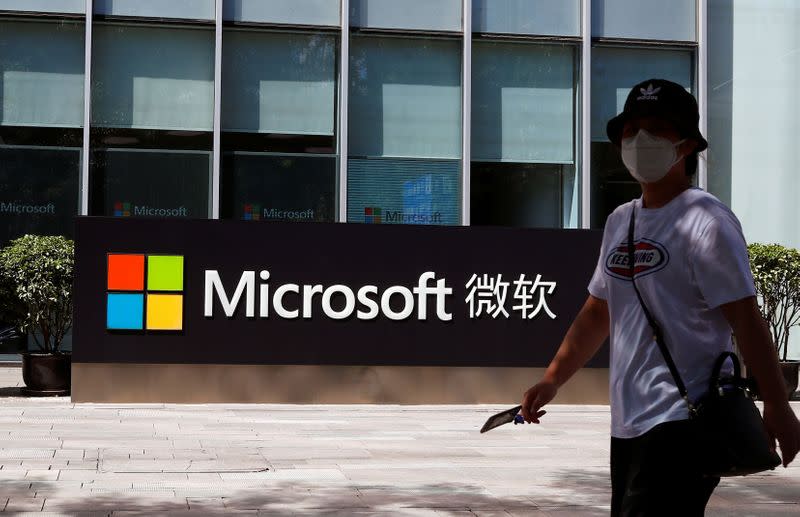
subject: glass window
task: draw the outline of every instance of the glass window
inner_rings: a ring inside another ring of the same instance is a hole
[[[91,208],[94,215],[129,216],[208,217],[213,118],[214,35],[211,27],[141,26],[103,23],[94,26],[93,53],[91,155]]]
[[[497,161],[563,163],[573,163],[575,126],[574,117],[574,50],[571,46],[518,43],[502,43],[476,42],[473,47],[472,102],[472,157],[481,161]]]
[[[287,25],[316,26],[340,26],[340,0],[271,0],[267,2],[260,0],[226,0],[223,5],[223,19],[238,22],[267,23]]]
[[[116,16],[156,18],[160,19],[169,18],[174,18],[204,20],[213,20],[215,16],[215,0],[171,0],[167,1],[159,0],[94,0],[94,14]]]
[[[299,222],[336,220],[336,179],[337,165],[335,156],[296,155],[241,152],[226,152],[223,156],[223,190],[224,194],[222,210],[225,217],[249,220],[265,220]]]
[[[384,29],[409,29],[414,30],[462,32],[462,0],[350,0],[350,25],[363,28]]]
[[[460,42],[456,40],[357,36],[352,38],[350,62],[349,113],[348,221],[363,222],[368,212],[381,211],[380,222],[432,224],[460,224],[461,94]]]
[[[54,22],[0,21],[0,82],[2,80],[0,122],[5,126],[28,126],[81,127],[83,123],[84,105],[83,87],[84,77],[84,23],[62,21]]]
[[[577,190],[575,182],[575,167],[570,165],[523,163],[479,162],[472,162],[471,171],[471,225],[494,225],[524,227],[576,228],[578,224]]]
[[[498,224],[518,226],[574,227],[577,223],[577,196],[575,176],[575,49],[566,45],[548,45],[513,42],[475,42],[473,46],[472,111],[471,224]]]
[[[443,160],[389,159],[372,160],[368,159],[350,159],[348,163],[348,221],[383,224],[460,225],[460,165],[458,161]]]
[[[213,81],[214,43],[212,30],[175,27],[162,27],[104,24],[96,24],[93,34],[92,121],[93,126],[147,129],[209,131],[213,129]]]
[[[78,212],[78,193],[81,147],[36,146],[28,145],[0,145],[0,246],[5,245],[12,239],[28,233],[43,235],[73,235],[73,218]]]
[[[592,0],[592,33],[593,37],[676,41],[696,41],[696,0]]]
[[[84,98],[83,93],[84,69],[84,23],[72,21],[40,21],[0,20],[0,246],[26,233],[73,236],[72,217],[78,213],[79,183]]]
[[[222,130],[227,131],[259,133],[334,135],[334,117],[336,74],[336,45],[334,36],[262,32],[247,30],[226,30],[223,48],[223,85]]]
[[[460,42],[453,40],[442,40],[383,37],[353,37],[351,45],[350,68],[350,116],[349,147],[351,155],[369,157],[383,156],[402,157],[459,158],[461,154],[461,79]]]
[[[592,199],[592,228],[603,228],[607,217],[617,206],[641,195],[640,186],[630,175],[622,162],[619,151],[607,138],[606,127],[608,121],[622,111],[628,94],[633,86],[649,78],[661,78],[673,81],[683,86],[689,91],[693,92],[693,50],[682,50],[605,47],[595,47],[592,54],[591,155]]]
[[[93,175],[94,192],[102,192],[103,197],[95,201],[102,204],[104,215],[123,217],[207,217],[209,210],[209,184],[208,153],[201,151],[184,151],[125,149],[111,149],[93,152],[93,164],[97,170],[105,173]]]
[[[223,57],[222,142],[223,153],[222,170],[222,214],[226,217],[250,220],[315,221],[335,221],[338,196],[336,192],[337,170],[335,130],[336,80],[336,38],[328,34],[268,32],[245,29],[226,29],[224,33]]]
[[[472,0],[472,19],[473,31],[479,33],[490,33],[534,35],[580,36],[581,8],[581,0]]]

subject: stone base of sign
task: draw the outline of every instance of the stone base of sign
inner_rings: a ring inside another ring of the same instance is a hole
[[[519,402],[523,394],[544,372],[543,368],[379,366],[247,365],[125,364],[89,363],[72,363],[72,401],[77,402],[120,403],[209,403],[380,404],[514,404]],[[563,404],[608,404],[608,368],[587,368],[578,372],[560,392],[555,402]]]

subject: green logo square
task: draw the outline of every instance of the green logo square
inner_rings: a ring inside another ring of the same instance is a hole
[[[183,291],[183,271],[184,257],[176,255],[149,255],[147,258],[147,289],[154,291]]]

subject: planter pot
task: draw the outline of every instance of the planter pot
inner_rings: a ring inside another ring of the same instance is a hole
[[[800,362],[796,361],[791,361],[787,362],[781,362],[780,366],[783,377],[786,384],[788,396],[790,400],[798,388],[798,370],[800,366]]]
[[[31,396],[58,396],[69,395],[71,382],[71,354],[67,353],[50,354],[42,353],[23,353],[22,358],[22,367],[23,379],[26,387],[21,390],[23,394]]]

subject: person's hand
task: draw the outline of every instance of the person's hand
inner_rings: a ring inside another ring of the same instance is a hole
[[[784,467],[786,467],[792,462],[800,449],[800,422],[788,403],[785,402],[781,403],[765,403],[764,408],[764,422],[774,447],[776,439],[780,447]]]
[[[522,403],[521,413],[525,421],[529,423],[540,423],[539,420],[546,412],[540,409],[552,400],[555,396],[558,390],[557,386],[553,383],[548,381],[541,381],[525,392]]]

